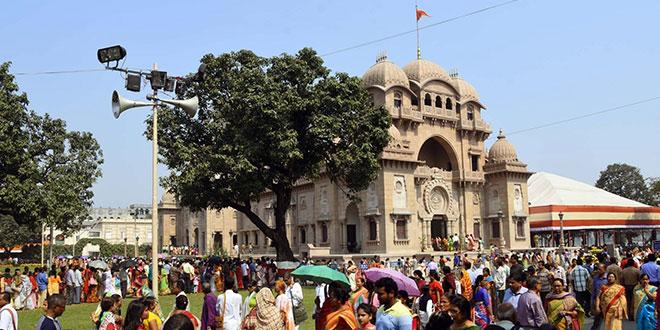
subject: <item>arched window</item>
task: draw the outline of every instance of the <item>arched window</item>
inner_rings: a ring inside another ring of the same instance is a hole
[[[254,232],[254,245],[257,246],[259,245],[259,236],[258,232]]]
[[[432,100],[430,94],[427,93],[425,96],[424,101],[425,106],[431,106],[432,104]]]
[[[326,224],[323,224],[322,227],[322,242],[327,242],[328,240],[328,228]]]
[[[452,102],[450,98],[446,98],[445,107],[446,109],[451,110],[452,110]]]
[[[394,106],[396,109],[400,109],[402,104],[402,94],[398,92],[395,92],[394,97]]]
[[[377,224],[375,220],[373,219],[369,221],[369,240],[377,240]]]
[[[438,108],[442,108],[442,100],[440,96],[436,96],[435,103],[435,107]]]
[[[456,102],[455,107],[456,105],[456,112],[459,113],[460,113],[461,107],[460,103]]]
[[[516,229],[517,237],[525,237],[525,227],[524,222],[523,220],[520,220],[516,221]]]
[[[418,100],[418,98],[417,97],[413,95],[411,99],[411,105],[413,106],[417,106],[419,105]]]
[[[306,244],[306,230],[303,228],[301,228],[300,233],[300,240],[301,244]]]
[[[467,119],[469,120],[473,120],[474,118],[474,113],[473,115],[474,110],[473,106],[469,105],[471,106],[468,106],[467,115]]]

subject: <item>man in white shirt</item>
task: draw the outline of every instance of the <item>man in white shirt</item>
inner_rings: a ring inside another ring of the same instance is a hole
[[[171,290],[172,293],[176,295],[175,299],[175,303],[173,305],[172,311],[176,310],[176,297],[183,296],[187,296],[184,290],[185,286],[185,281],[181,279],[173,283],[173,286]],[[187,307],[186,305],[186,310],[190,312],[190,303],[188,303]]]
[[[0,330],[18,330],[18,316],[16,310],[12,307],[10,303],[11,299],[11,293],[4,292],[0,294]]]
[[[74,304],[80,304],[81,302],[81,292],[82,286],[84,282],[83,281],[81,272],[79,266],[75,266],[75,270],[74,273],[75,277],[74,286],[75,293],[74,298]]]
[[[495,262],[496,267],[495,276],[495,286],[497,293],[497,301],[500,302],[503,300],[504,294],[507,288],[506,286],[507,272],[502,259],[497,259]]]
[[[224,286],[225,290],[223,294],[219,295],[217,298],[216,311],[217,311],[216,315],[221,317],[224,316],[223,321],[223,326],[224,330],[237,330],[241,322],[241,311],[242,299],[241,295],[234,292],[234,280],[231,276],[225,279]]]
[[[287,286],[286,289],[286,294],[290,299],[292,301],[293,307],[297,307],[302,303],[303,299],[303,293],[301,285],[297,282],[294,282],[290,274],[286,273],[284,276],[284,280]],[[302,322],[295,325],[297,330]]]

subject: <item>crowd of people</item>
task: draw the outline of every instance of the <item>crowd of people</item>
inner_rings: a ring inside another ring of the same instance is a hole
[[[99,304],[90,321],[97,330],[144,330],[175,329],[208,330],[297,329],[305,322],[313,322],[317,330],[350,329],[430,329],[475,330],[544,329],[581,330],[586,317],[593,317],[592,330],[599,329],[603,322],[607,330],[621,329],[623,319],[633,320],[639,329],[658,329],[656,301],[660,275],[656,254],[647,250],[630,250],[621,261],[605,252],[589,253],[585,251],[536,253],[532,252],[490,255],[455,252],[451,258],[433,256],[422,258],[412,257],[382,260],[377,256],[355,260],[303,260],[300,265],[325,265],[346,275],[347,282],[315,283],[293,277],[288,273],[278,276],[277,263],[267,258],[197,258],[165,260],[158,269],[159,295],[176,294],[174,305],[164,313],[149,284],[153,276],[148,260],[106,260],[107,267],[93,267],[95,261],[81,259],[59,260],[49,269],[41,267],[6,272],[0,280],[0,330],[17,330],[19,309],[44,308],[45,314],[37,325],[37,330],[61,329],[57,319],[68,305],[86,302]],[[371,268],[390,268],[410,277],[420,291],[419,297],[401,289],[393,279],[385,277],[373,282],[366,279],[365,271]],[[187,293],[204,293],[201,315],[192,315]],[[315,297],[303,297],[304,285],[315,285]],[[130,302],[122,317],[122,300],[128,297],[138,298]],[[314,311],[306,311],[304,301],[314,300]],[[244,298],[238,292],[239,288],[248,290]]]

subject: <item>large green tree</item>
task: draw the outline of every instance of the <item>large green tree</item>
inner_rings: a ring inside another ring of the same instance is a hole
[[[595,185],[597,187],[620,196],[643,203],[648,203],[648,188],[639,168],[624,163],[622,164],[616,163],[608,165],[606,169],[600,172],[600,176]]]
[[[201,81],[192,83],[181,97],[200,96],[200,108],[196,118],[191,118],[179,109],[160,109],[158,130],[161,160],[171,169],[171,174],[162,183],[180,197],[182,204],[194,210],[231,207],[243,213],[272,241],[277,251],[277,260],[295,260],[287,237],[285,223],[294,185],[302,180],[313,180],[323,173],[343,188],[349,197],[356,199],[358,192],[365,189],[376,178],[379,167],[377,156],[390,140],[388,129],[391,123],[389,113],[383,106],[372,106],[360,79],[344,73],[331,74],[313,49],[305,48],[294,55],[284,54],[270,58],[260,57],[247,50],[218,55],[205,55],[200,62],[207,64],[206,74]],[[275,195],[274,226],[269,226],[252,208],[252,204],[267,190]],[[145,136],[151,137],[150,122]]]
[[[647,180],[648,188],[648,193],[647,204],[651,205],[652,206],[660,206],[660,178],[658,177],[650,177],[645,180]]]
[[[5,249],[5,256],[9,257],[11,249],[17,246],[21,246],[27,242],[39,241],[40,231],[36,230],[30,226],[26,225],[19,225],[11,216],[5,215],[0,215],[0,238],[0,248]]]
[[[9,71],[9,63],[2,63],[0,67],[0,208],[0,215],[12,216],[18,225],[30,225],[34,230],[44,222],[67,232],[75,231],[79,228],[92,202],[93,193],[91,187],[101,175],[100,167],[103,162],[100,146],[89,132],[66,131],[66,124],[63,120],[51,118],[48,114],[41,116],[28,109],[28,99],[26,93],[18,93],[19,89]]]

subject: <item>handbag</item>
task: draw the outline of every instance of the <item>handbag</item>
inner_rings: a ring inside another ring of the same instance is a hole
[[[297,307],[294,303],[291,291],[290,292],[291,299],[292,309],[293,307],[294,322],[297,326],[298,325],[304,321],[307,320],[308,316],[304,305],[301,301]]]
[[[226,303],[227,297],[225,292],[223,295],[224,296],[223,301],[223,305],[222,316],[215,316],[215,329],[224,329],[223,326],[225,313],[226,307]]]

